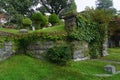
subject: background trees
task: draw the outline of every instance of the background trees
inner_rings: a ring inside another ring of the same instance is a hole
[[[114,8],[113,7],[113,0],[97,0],[96,3],[96,8],[98,9],[102,9],[107,10],[114,14],[116,13],[116,9]]]
[[[43,7],[44,5],[45,9],[50,13],[53,13],[58,14],[67,6],[68,2],[68,0],[40,0]]]
[[[39,0],[0,0],[0,11],[9,15],[10,17],[10,22],[14,23],[15,24],[20,24],[20,20],[21,22],[23,18],[21,17],[25,16],[29,16],[35,11],[32,9],[32,5],[33,6],[37,5]]]
[[[53,14],[54,13],[58,15],[58,16],[65,10],[66,10],[67,7],[67,10],[69,5],[69,12],[71,8],[72,8],[76,10],[76,6],[75,8],[76,4],[75,6],[74,2],[75,4],[74,0],[40,0],[40,2],[42,6],[40,8],[40,12],[42,10],[43,13],[46,12]]]
[[[113,4],[112,0],[97,0],[96,3],[97,9],[108,9],[112,7],[113,5]]]

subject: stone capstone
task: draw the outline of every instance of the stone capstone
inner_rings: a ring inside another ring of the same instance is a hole
[[[28,30],[26,29],[21,29],[20,28],[19,33],[28,33]]]

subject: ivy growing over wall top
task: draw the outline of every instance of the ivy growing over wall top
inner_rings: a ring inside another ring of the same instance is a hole
[[[76,19],[77,17],[77,30],[73,31],[70,35],[69,33],[69,38],[72,39],[76,39],[76,40],[90,42],[95,39],[99,39],[96,37],[99,37],[98,32],[97,24],[93,22],[91,22],[84,17],[84,16],[80,14],[78,15],[77,15]]]

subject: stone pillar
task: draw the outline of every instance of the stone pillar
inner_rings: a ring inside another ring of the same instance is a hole
[[[106,25],[106,29],[105,33],[106,33],[103,45],[102,55],[105,56],[109,55],[108,54],[108,29]]]
[[[76,18],[76,14],[74,13],[75,14],[70,14],[65,17],[64,16],[65,22],[65,29],[69,35],[72,31],[73,31],[77,29]]]
[[[10,54],[12,54],[12,43],[10,42],[6,42],[4,47],[4,51]]]
[[[87,43],[83,41],[72,41],[71,44],[71,48],[73,56],[73,58],[75,61],[79,60],[83,60],[87,57],[88,57],[89,54],[88,43]]]
[[[108,39],[106,38],[105,42],[103,44],[103,51],[102,52],[103,56],[107,56],[108,54]]]

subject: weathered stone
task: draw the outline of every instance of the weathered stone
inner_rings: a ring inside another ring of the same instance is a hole
[[[103,52],[102,50],[103,56],[107,56],[108,54],[108,50],[107,52],[108,48],[108,40],[106,39],[103,45]]]
[[[65,29],[69,35],[72,31],[73,31],[77,29],[76,18],[76,14],[69,14],[71,15],[67,15],[64,19],[65,19]]]
[[[7,42],[4,44],[4,48],[0,49],[0,61],[4,60],[11,56],[13,54],[12,47],[12,43],[11,42]]]
[[[12,44],[11,42],[6,42],[5,45],[5,51],[11,51],[12,50],[12,46],[11,48]]]
[[[109,72],[107,73],[115,74],[116,70],[114,66],[110,65],[107,65],[104,67],[105,71]]]
[[[28,33],[28,30],[26,29],[21,29],[20,28],[19,33]]]
[[[88,56],[88,51],[89,53],[88,48],[88,44],[86,42],[78,41],[73,41],[71,42],[72,48],[71,46],[72,50],[71,48],[72,52],[74,61],[79,60],[81,60],[81,58],[84,58]]]
[[[45,53],[48,49],[54,47],[54,46],[67,45],[71,45],[69,44],[65,41],[55,41],[57,42],[51,41],[40,41],[29,45],[27,49],[29,49],[27,50],[34,54],[34,56],[38,57],[37,58],[41,56],[41,54]],[[74,41],[72,42],[71,43],[71,44],[73,52],[72,51],[73,55],[73,59],[75,60],[75,59],[79,60],[77,59],[81,60],[79,59],[84,60],[82,59],[86,57],[89,55],[86,56],[87,53],[88,55],[88,44],[85,42],[78,41]]]

